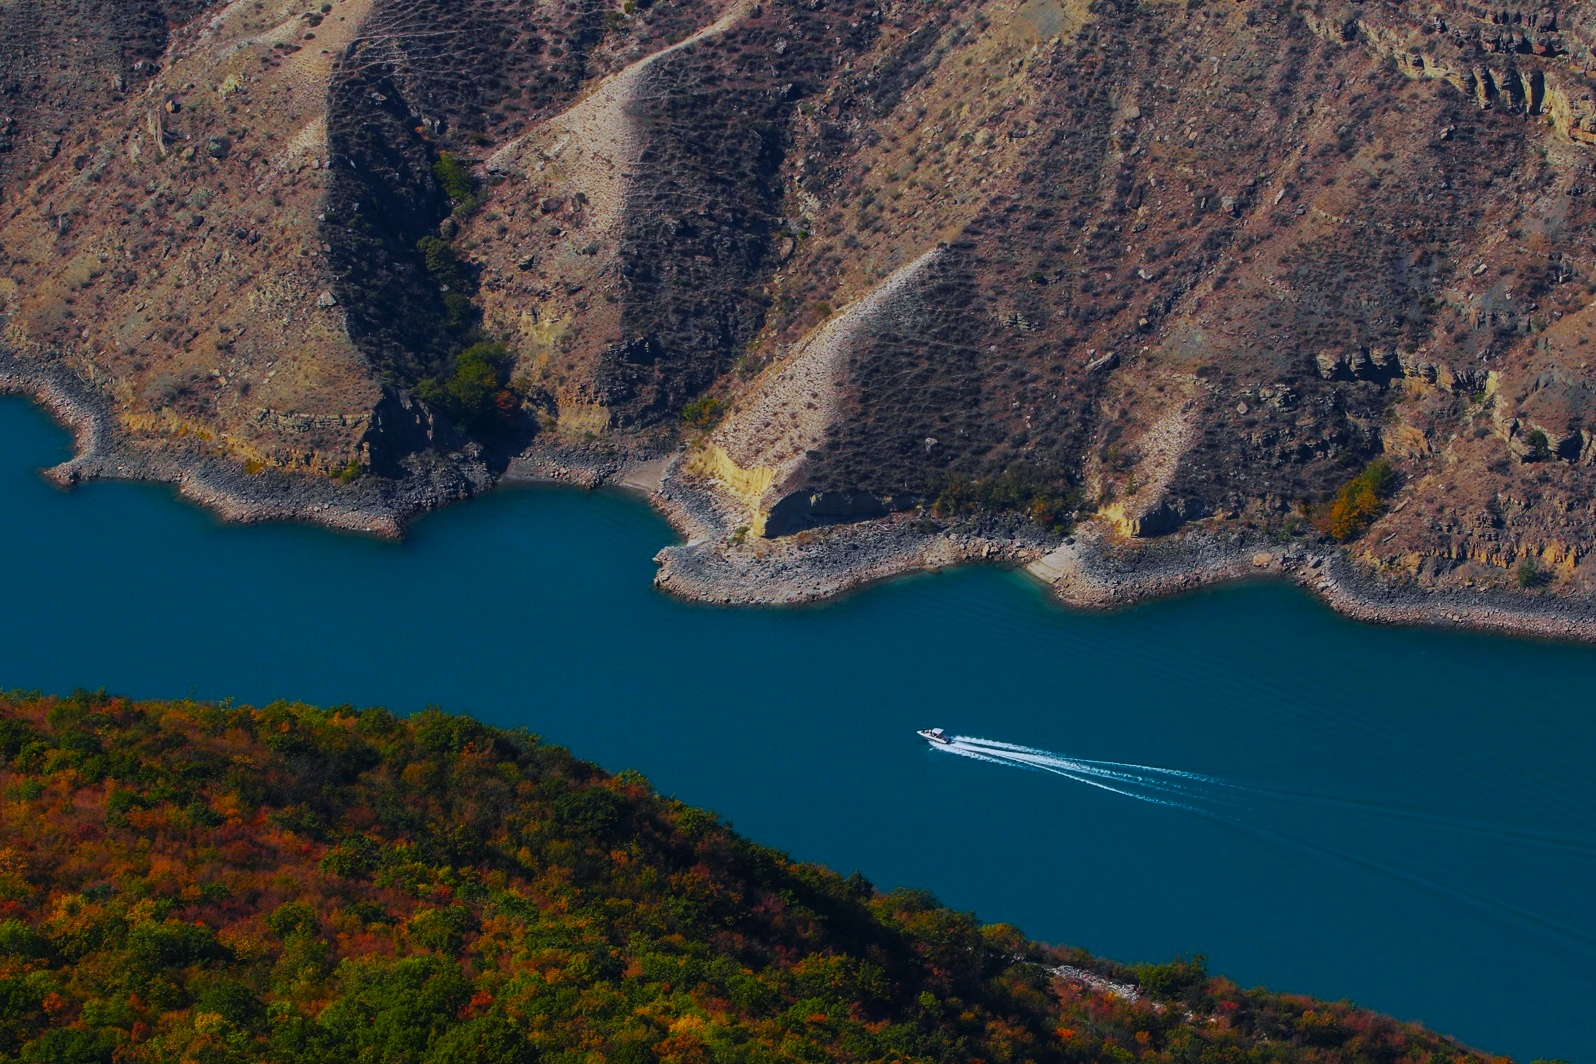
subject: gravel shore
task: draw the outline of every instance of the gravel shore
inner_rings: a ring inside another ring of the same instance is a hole
[[[926,531],[911,514],[818,529],[811,535],[768,540],[736,535],[735,518],[704,485],[672,475],[652,500],[688,542],[659,552],[656,586],[686,599],[725,604],[784,604],[815,601],[906,572],[980,562],[1020,565],[1050,588],[1062,603],[1076,609],[1113,609],[1164,596],[1242,580],[1266,578],[1291,580],[1348,617],[1369,623],[1438,626],[1565,641],[1596,642],[1596,602],[1548,593],[1440,592],[1392,584],[1360,569],[1342,549],[1327,544],[1281,543],[1260,534],[1193,526],[1171,536],[1132,540],[1114,534],[1103,521],[1086,522],[1062,542],[1044,540],[1039,533],[1023,528]]]
[[[101,398],[68,372],[0,353],[0,391],[30,395],[76,436],[76,455],[43,474],[63,487],[90,479],[152,480],[175,484],[181,495],[231,521],[298,520],[344,531],[399,538],[408,520],[422,512],[481,493],[497,483],[556,482],[591,488],[608,484],[642,492],[686,541],[658,552],[656,586],[681,598],[721,604],[777,605],[817,601],[907,572],[978,563],[1023,566],[1068,606],[1085,609],[1112,608],[1231,581],[1269,577],[1294,581],[1346,616],[1372,623],[1439,626],[1570,641],[1596,642],[1596,602],[1544,592],[1439,592],[1393,584],[1362,570],[1340,548],[1296,542],[1283,545],[1262,536],[1198,525],[1157,539],[1123,539],[1099,522],[1088,522],[1060,543],[1029,526],[998,522],[938,528],[907,514],[828,526],[767,541],[740,528],[741,515],[708,486],[683,472],[679,455],[628,457],[600,446],[541,441],[494,479],[485,468],[438,460],[419,461],[405,478],[362,477],[347,485],[330,478],[265,471],[251,476],[233,459],[205,453],[198,444],[142,444],[124,435]]]
[[[1227,582],[1264,577],[1291,580],[1344,615],[1369,623],[1453,627],[1556,640],[1596,642],[1596,602],[1548,593],[1499,591],[1441,592],[1391,583],[1359,568],[1343,549],[1326,544],[1280,543],[1260,535],[1196,527],[1156,540],[1118,540],[1098,523],[1086,525],[1069,541],[1027,567],[1031,573],[1048,584],[1065,604],[1080,608],[1110,608]]]
[[[0,392],[28,395],[75,435],[76,454],[69,460],[42,473],[62,487],[94,479],[147,480],[174,484],[181,496],[214,512],[226,520],[246,523],[273,520],[301,521],[340,530],[398,539],[409,519],[422,512],[480,493],[493,484],[485,469],[436,460],[418,463],[406,478],[360,477],[347,485],[333,478],[266,470],[250,475],[235,458],[206,453],[198,442],[161,441],[157,446],[135,441],[122,432],[103,400],[63,368],[30,363],[0,352]]]

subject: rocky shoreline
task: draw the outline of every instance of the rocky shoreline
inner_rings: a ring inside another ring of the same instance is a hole
[[[1552,640],[1596,643],[1596,602],[1549,593],[1441,592],[1390,583],[1359,569],[1343,547],[1298,541],[1282,544],[1261,534],[1195,526],[1153,540],[1120,537],[1102,520],[1087,521],[1062,542],[1049,542],[1034,528],[928,530],[911,514],[824,528],[772,541],[737,535],[736,518],[707,487],[677,474],[650,498],[687,542],[660,551],[655,586],[686,599],[729,605],[782,605],[817,601],[905,573],[981,562],[1023,567],[1065,605],[1078,609],[1116,609],[1167,596],[1250,579],[1284,579],[1295,583],[1343,615],[1366,623],[1445,627]]]
[[[683,599],[726,605],[787,605],[816,602],[905,573],[981,563],[1022,566],[1068,607],[1108,610],[1228,582],[1260,578],[1289,579],[1344,615],[1368,623],[1445,627],[1596,644],[1596,603],[1550,593],[1438,592],[1390,583],[1359,569],[1343,549],[1198,526],[1156,539],[1123,539],[1100,521],[1089,521],[1059,544],[1030,526],[935,528],[908,514],[826,526],[772,540],[754,536],[740,526],[741,515],[706,484],[684,472],[680,454],[631,458],[609,449],[544,442],[517,459],[498,477],[436,461],[402,480],[366,476],[351,483],[275,472],[247,474],[236,462],[190,447],[160,450],[130,440],[118,427],[102,399],[62,368],[40,366],[0,353],[0,392],[29,395],[75,435],[76,455],[42,474],[62,487],[93,479],[150,480],[174,484],[181,496],[232,522],[290,520],[396,539],[413,516],[505,483],[552,482],[591,488],[607,485],[636,490],[667,518],[685,542],[659,551],[655,586]]]
[[[835,524],[775,539],[760,538],[735,525],[716,498],[703,488],[670,479],[651,500],[688,542],[663,549],[657,555],[656,587],[682,598],[725,605],[791,605],[828,599],[856,588],[910,572],[977,563],[1022,565],[1040,553],[1038,543],[993,538],[971,533],[921,531],[910,515],[901,514],[849,524]]]
[[[206,453],[197,443],[175,446],[163,440],[159,448],[132,440],[120,429],[105,401],[63,367],[37,365],[0,352],[0,392],[29,396],[75,435],[75,455],[67,461],[41,472],[46,478],[63,487],[95,479],[138,480],[172,483],[180,495],[229,521],[243,523],[282,520],[306,522],[336,530],[399,539],[408,521],[418,514],[478,494],[493,485],[485,471],[437,462],[426,463],[403,480],[365,476],[346,484],[332,478],[290,474],[272,470],[250,474],[234,459]]]
[[[736,517],[707,486],[677,472],[650,498],[687,542],[660,551],[656,586],[682,598],[722,604],[774,605],[814,602],[908,572],[983,562],[1023,567],[1067,607],[1094,610],[1123,608],[1157,598],[1250,579],[1285,579],[1297,584],[1341,614],[1366,623],[1459,628],[1523,637],[1596,643],[1596,603],[1564,596],[1499,591],[1439,592],[1392,584],[1359,569],[1343,547],[1297,541],[1283,544],[1260,534],[1194,525],[1167,536],[1140,540],[1119,536],[1100,518],[1086,522],[1062,542],[1049,541],[1033,526],[924,531],[914,515],[902,514],[770,540],[736,536]]]
[[[1083,526],[1070,540],[1028,566],[1028,571],[1048,585],[1064,604],[1085,609],[1119,608],[1155,598],[1250,579],[1285,579],[1318,597],[1338,613],[1364,623],[1465,629],[1521,637],[1596,643],[1596,602],[1548,593],[1512,593],[1488,588],[1471,592],[1435,591],[1392,583],[1359,568],[1343,547],[1296,541],[1284,545],[1261,535],[1196,526],[1157,540],[1119,540],[1099,522]]]

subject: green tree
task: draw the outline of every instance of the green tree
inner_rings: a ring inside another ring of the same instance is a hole
[[[463,429],[480,438],[491,437],[512,428],[518,418],[522,395],[509,378],[510,358],[503,344],[479,341],[456,355],[448,372],[443,378],[427,378],[420,382],[416,391],[424,400],[440,408]]]
[[[470,997],[470,987],[456,963],[430,954],[393,960],[377,957],[346,961],[337,969],[341,993],[322,1013],[318,1022],[331,1042],[342,1050],[343,1059],[364,1064],[411,1064],[422,1061],[434,1044],[457,1022],[457,1015]]]
[[[456,214],[468,214],[477,207],[476,181],[468,163],[452,153],[443,151],[433,166],[433,173],[440,187],[453,203]]]
[[[1534,429],[1528,434],[1526,441],[1529,445],[1532,457],[1537,460],[1542,460],[1549,456],[1550,450],[1549,439],[1546,433],[1540,429]]]
[[[719,421],[723,413],[721,401],[713,397],[702,397],[688,402],[682,408],[681,415],[684,422],[691,426],[701,429],[708,429]]]

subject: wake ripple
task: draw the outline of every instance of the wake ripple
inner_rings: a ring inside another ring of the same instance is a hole
[[[954,735],[950,745],[932,747],[937,751],[1008,767],[1050,774],[1145,803],[1180,810],[1301,852],[1371,871],[1500,918],[1596,946],[1596,934],[1554,918],[1382,862],[1275,831],[1246,819],[1244,797],[1254,796],[1325,805],[1502,836],[1588,858],[1596,858],[1596,850],[1579,840],[1536,831],[1356,800],[1256,787],[1205,774],[1142,764],[1069,757],[1047,750],[972,736]]]

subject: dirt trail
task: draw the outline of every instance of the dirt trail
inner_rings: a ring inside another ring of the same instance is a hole
[[[820,444],[836,415],[846,370],[846,359],[861,332],[871,327],[873,317],[888,309],[921,272],[941,255],[941,248],[933,248],[902,267],[815,332],[811,333],[788,359],[765,371],[741,410],[726,421],[711,437],[711,445],[720,447],[731,460],[743,468],[761,466],[774,469],[773,484],[779,487],[797,472],[807,452]]]
[[[727,30],[749,12],[752,0],[739,0],[716,21],[679,42],[657,51],[601,81],[586,97],[533,134],[518,137],[490,156],[484,167],[490,172],[515,173],[530,179],[541,174],[550,184],[582,192],[587,198],[588,226],[603,234],[613,233],[622,221],[628,184],[643,148],[643,137],[631,108],[644,86],[649,69],[660,59]]]

